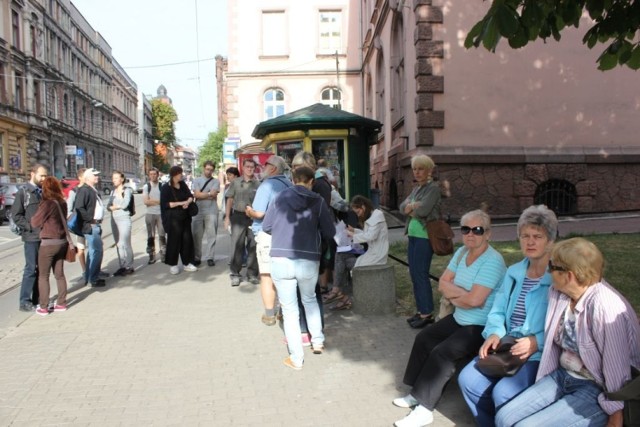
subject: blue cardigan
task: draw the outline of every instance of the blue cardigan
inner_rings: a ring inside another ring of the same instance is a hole
[[[501,338],[508,334],[518,338],[533,335],[537,341],[538,351],[531,356],[529,360],[540,360],[544,344],[544,326],[548,303],[548,296],[551,283],[551,274],[547,271],[543,276],[538,284],[530,290],[525,299],[526,318],[521,326],[513,330],[509,330],[510,320],[505,326],[505,319],[511,319],[517,300],[522,288],[529,262],[527,257],[520,262],[509,267],[504,277],[502,285],[497,293],[482,334],[485,339],[491,335],[496,335]],[[510,291],[515,284],[514,292]]]

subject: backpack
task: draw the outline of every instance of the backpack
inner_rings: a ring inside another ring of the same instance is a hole
[[[9,225],[10,231],[16,235],[21,236],[24,231],[14,220],[13,215],[10,210],[7,216],[9,221]],[[23,186],[20,191],[23,193],[23,205],[25,213],[30,200],[30,193],[27,192]]]
[[[128,205],[126,210],[129,212],[130,216],[134,216],[136,214],[135,205],[134,195],[132,190],[130,189],[129,188],[130,194],[130,201]]]

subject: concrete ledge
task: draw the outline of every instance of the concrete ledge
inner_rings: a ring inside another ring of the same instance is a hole
[[[353,296],[353,309],[355,313],[364,315],[371,314],[379,315],[386,314],[391,314],[395,312],[395,304],[396,300],[395,287],[395,274],[393,265],[377,265],[375,266],[357,267],[352,270]]]

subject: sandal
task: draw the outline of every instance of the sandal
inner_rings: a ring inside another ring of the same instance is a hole
[[[322,296],[322,298],[323,304],[327,304],[337,300],[344,297],[344,295],[340,290],[336,288],[332,288],[332,290],[328,293]]]
[[[340,299],[336,304],[331,307],[330,306],[330,310],[335,311],[344,310],[348,310],[352,308],[352,303],[351,299],[347,296],[343,294],[343,298]]]
[[[330,290],[328,287],[324,286],[319,286],[320,292],[322,295],[326,294],[331,291]]]

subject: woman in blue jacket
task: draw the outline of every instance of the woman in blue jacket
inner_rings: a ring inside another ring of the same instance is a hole
[[[495,413],[504,404],[534,383],[544,343],[544,325],[548,302],[548,293],[551,281],[548,265],[552,246],[557,234],[558,222],[554,213],[543,205],[528,207],[522,214],[518,222],[517,231],[521,249],[526,258],[508,268],[501,287],[497,294],[483,331],[484,342],[479,351],[479,355],[464,368],[458,379],[463,395],[479,426],[493,426]],[[485,376],[476,367],[479,358],[485,358],[489,351],[496,348],[500,339],[507,335],[516,337],[517,344],[512,347],[512,354],[529,359],[513,377],[494,378]]]

